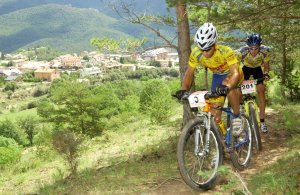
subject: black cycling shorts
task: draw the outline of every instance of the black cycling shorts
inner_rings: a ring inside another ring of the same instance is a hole
[[[242,69],[244,74],[244,79],[247,80],[249,80],[250,76],[252,75],[254,79],[257,79],[265,77],[263,76],[263,72],[261,67],[251,68],[245,66],[244,65]],[[261,83],[262,85],[263,83],[263,81],[258,81],[257,84]]]

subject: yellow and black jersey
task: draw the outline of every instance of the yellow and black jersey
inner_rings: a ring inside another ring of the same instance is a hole
[[[236,55],[238,60],[242,65],[250,68],[254,68],[262,66],[265,62],[266,63],[270,61],[270,51],[268,47],[263,45],[261,45],[260,48],[259,53],[254,57],[251,56],[248,46],[243,47],[236,51]]]

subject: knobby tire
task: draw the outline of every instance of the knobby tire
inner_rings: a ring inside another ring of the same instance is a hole
[[[208,154],[204,157],[200,157],[195,155],[194,151],[195,147],[195,133],[197,128],[199,128],[201,133],[202,141],[200,141],[200,151],[203,151],[206,142],[205,137],[205,133],[207,130],[204,126],[203,118],[197,117],[188,122],[183,129],[178,141],[177,150],[177,157],[179,169],[182,177],[186,184],[196,190],[206,190],[210,189],[213,185],[218,176],[218,170],[219,166],[223,164],[223,149],[222,144],[215,128],[213,126],[211,129],[210,141]]]
[[[262,150],[262,145],[260,133],[259,128],[257,116],[257,112],[256,111],[253,103],[250,103],[249,106],[249,118],[252,126],[253,134],[253,143],[255,148],[258,152]]]
[[[241,116],[243,123],[243,131],[238,137],[234,137],[232,128],[232,124],[230,128],[230,132],[231,130],[230,137],[230,157],[234,167],[241,171],[245,169],[249,166],[251,160],[252,154],[252,128],[250,122],[248,118],[245,114],[241,114]]]

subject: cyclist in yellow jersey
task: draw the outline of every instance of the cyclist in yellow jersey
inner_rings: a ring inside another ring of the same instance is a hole
[[[243,65],[243,72],[245,76],[245,80],[248,80],[252,74],[254,79],[265,78],[266,81],[270,79],[269,73],[270,51],[267,46],[261,45],[262,41],[261,36],[257,33],[253,33],[246,39],[247,46],[240,48],[236,53],[238,59]],[[268,130],[264,120],[265,118],[265,87],[263,81],[259,81],[257,87],[259,108],[260,112],[261,130],[264,134],[268,132]],[[262,69],[263,66],[263,71]]]
[[[194,41],[197,46],[192,50],[188,64],[189,65],[186,71],[184,76],[182,85],[182,89],[177,91],[176,95],[178,99],[181,99],[185,92],[190,89],[193,78],[194,71],[196,70],[196,66],[201,65],[208,68],[213,72],[213,75],[211,91],[215,91],[218,95],[223,96],[227,95],[230,103],[232,107],[234,115],[234,119],[232,121],[234,135],[238,136],[241,132],[241,120],[239,111],[240,103],[240,95],[239,90],[235,87],[243,81],[243,73],[241,69],[238,64],[238,61],[233,51],[230,47],[217,43],[217,32],[215,28],[212,23],[205,23],[201,26],[200,26],[195,35]],[[214,114],[217,123],[220,127],[223,133],[225,129],[224,125],[221,120],[221,111],[214,109],[210,111]],[[224,98],[219,102],[214,102],[215,105],[219,106],[223,106],[225,98]]]

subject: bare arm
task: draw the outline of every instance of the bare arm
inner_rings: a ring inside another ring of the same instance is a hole
[[[231,75],[229,80],[227,84],[227,85],[230,89],[236,86],[237,85],[240,78],[239,66],[236,62],[236,64],[234,64],[229,67],[230,72],[230,76]]]
[[[195,68],[188,66],[188,69],[187,69],[183,78],[182,89],[185,90],[189,90],[191,86],[191,84],[193,80],[193,74],[195,70]]]
[[[264,73],[268,73],[269,71],[269,62],[264,62],[263,66],[264,68]]]

